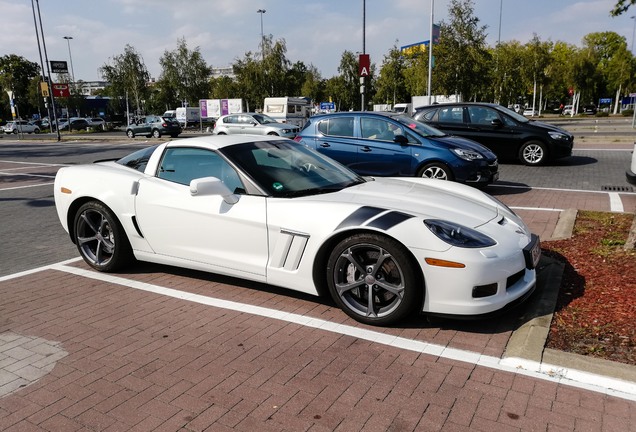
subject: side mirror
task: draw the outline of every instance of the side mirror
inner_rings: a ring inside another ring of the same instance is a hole
[[[221,180],[215,177],[206,177],[194,179],[190,182],[190,192],[192,196],[207,196],[220,195],[227,204],[234,204],[239,201],[239,196],[231,192]]]
[[[502,121],[498,118],[496,118],[491,121],[491,125],[497,127],[502,127],[503,125]]]

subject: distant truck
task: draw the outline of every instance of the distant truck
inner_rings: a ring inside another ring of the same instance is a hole
[[[217,120],[220,116],[230,114],[243,113],[243,100],[239,98],[232,99],[202,99],[199,101],[201,116],[203,120]]]
[[[292,124],[302,128],[305,124],[311,113],[312,107],[310,101],[304,98],[296,97],[272,97],[268,98],[265,98],[264,103],[263,113],[279,122]]]
[[[393,110],[394,112],[401,113],[411,116],[413,113],[413,104],[411,103],[398,103],[394,105]]]
[[[447,96],[443,95],[431,95],[430,104],[443,103],[448,103],[461,102],[461,98],[457,95],[451,95]],[[416,110],[420,107],[429,105],[429,96],[412,96],[412,100],[411,102],[412,108]]]
[[[188,126],[192,126],[199,123],[201,119],[200,113],[200,109],[196,107],[180,107],[173,110],[168,110],[163,113],[162,117],[167,117],[176,119],[180,124],[182,128],[186,128]]]

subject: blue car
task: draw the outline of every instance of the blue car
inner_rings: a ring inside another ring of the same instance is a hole
[[[371,176],[414,176],[454,181],[479,186],[490,184],[498,179],[498,161],[496,156],[487,148],[471,140],[447,135],[440,131],[403,114],[382,112],[341,112],[310,117],[294,140],[327,155],[345,165],[360,175]]]

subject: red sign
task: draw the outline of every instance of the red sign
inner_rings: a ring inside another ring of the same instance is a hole
[[[359,76],[361,77],[365,77],[369,76],[370,72],[370,58],[368,54],[360,54],[359,57]]]
[[[53,95],[55,97],[70,97],[70,93],[69,86],[68,84],[54,84],[52,85]]]

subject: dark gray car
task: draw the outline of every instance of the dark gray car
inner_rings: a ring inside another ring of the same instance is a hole
[[[150,115],[139,119],[133,124],[127,126],[126,133],[129,138],[133,138],[137,135],[142,135],[147,137],[151,137],[159,138],[163,135],[168,135],[174,138],[178,136],[182,131],[181,127],[175,119],[154,115]]]
[[[468,103],[459,103],[439,104],[417,108],[413,118],[419,121],[424,122],[451,135],[467,138],[478,142],[487,147],[496,154],[501,161],[510,160],[519,160],[527,165],[539,165],[551,160],[571,156],[573,144],[573,135],[562,129],[546,123],[531,120],[515,112],[500,105],[488,103]]]

